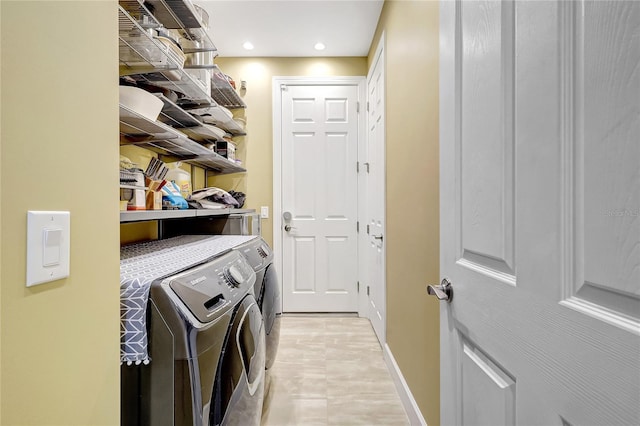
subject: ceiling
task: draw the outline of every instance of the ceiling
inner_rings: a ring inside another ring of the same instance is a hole
[[[354,56],[358,57],[367,56],[384,0],[290,0],[286,1],[258,0],[195,0],[194,3],[204,8],[209,13],[209,35],[216,46],[221,57],[273,57]],[[319,42],[325,43],[326,48],[320,51],[314,49],[314,45]],[[254,45],[253,50],[246,50],[242,44],[248,41]]]

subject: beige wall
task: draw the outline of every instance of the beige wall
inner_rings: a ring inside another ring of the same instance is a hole
[[[209,184],[229,190],[233,189],[247,193],[246,207],[259,210],[261,206],[268,206],[273,213],[273,163],[272,138],[273,134],[272,119],[272,77],[277,76],[365,76],[367,72],[366,58],[217,58],[216,62],[225,73],[233,77],[236,82],[247,81],[247,89],[243,97],[248,107],[245,112],[247,121],[247,135],[239,145],[240,156],[248,173],[210,178]],[[262,235],[268,243],[272,244],[272,231],[273,223],[271,218],[262,221]]]
[[[119,425],[119,291],[118,208],[115,202],[118,192],[118,138],[117,1],[37,1],[1,1],[2,74],[1,79],[1,222],[0,303],[1,321],[1,425]],[[71,212],[70,276],[66,279],[30,288],[25,288],[26,214],[27,210],[66,210]]]
[[[2,194],[2,175],[1,171],[2,157],[2,103],[0,102],[0,290],[2,285],[2,279],[1,281],[2,272],[2,225],[2,210],[1,206]],[[2,340],[1,336],[2,324],[2,292],[0,291],[0,384],[2,383]],[[0,424],[2,424],[2,386],[0,385]],[[0,36],[2,33],[2,7],[0,3]],[[0,44],[0,64],[1,65],[2,52],[1,41]],[[2,67],[0,66],[0,82],[2,81]],[[2,96],[2,84],[0,84],[0,101]]]
[[[369,57],[371,63],[381,32],[385,31],[386,79],[386,155],[387,167],[386,182],[387,206],[386,210],[387,288],[387,342],[429,426],[439,425],[439,307],[436,299],[426,297],[426,284],[439,282],[439,183],[438,94],[439,14],[438,3],[434,1],[386,1]]]

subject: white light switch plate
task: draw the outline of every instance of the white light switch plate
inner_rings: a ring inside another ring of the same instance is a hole
[[[268,219],[269,217],[269,207],[267,206],[262,206],[261,209],[260,217],[263,219]]]
[[[28,211],[27,224],[27,260],[26,283],[27,287],[61,279],[69,276],[70,238],[70,212],[62,211]]]

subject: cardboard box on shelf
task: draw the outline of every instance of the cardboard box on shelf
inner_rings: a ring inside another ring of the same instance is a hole
[[[233,143],[226,141],[216,141],[216,152],[220,155],[230,160],[235,160],[235,151],[236,147]]]

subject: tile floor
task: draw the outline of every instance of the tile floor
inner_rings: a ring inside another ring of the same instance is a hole
[[[264,405],[262,422],[263,426],[310,425],[408,425],[409,422],[383,358],[382,351],[368,319],[354,317],[285,315],[282,319],[280,341],[276,361],[270,372]]]

